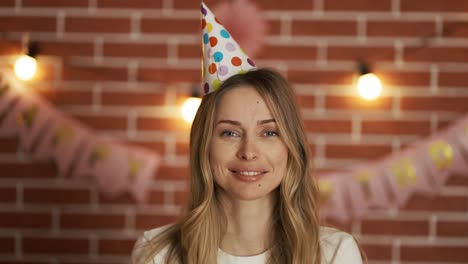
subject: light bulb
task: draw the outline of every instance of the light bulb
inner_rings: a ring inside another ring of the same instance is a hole
[[[368,74],[361,75],[358,80],[357,83],[358,93],[359,91],[360,96],[367,100],[372,100],[377,98],[381,94],[382,90],[382,85],[379,78],[374,74],[370,73],[366,73]]]
[[[186,99],[182,107],[181,112],[183,119],[188,123],[192,123],[192,122],[201,103],[201,98],[193,97],[191,97]]]
[[[26,81],[32,79],[36,72],[37,68],[37,64],[36,59],[27,55],[23,55],[15,62],[14,69],[15,73],[19,79]]]

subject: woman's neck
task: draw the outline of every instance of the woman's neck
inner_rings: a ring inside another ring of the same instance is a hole
[[[222,203],[224,208],[227,220],[227,228],[220,246],[223,251],[229,254],[237,256],[250,256],[262,253],[271,247],[272,231],[272,217],[274,202],[272,197],[251,201],[243,201],[231,199],[222,199]]]

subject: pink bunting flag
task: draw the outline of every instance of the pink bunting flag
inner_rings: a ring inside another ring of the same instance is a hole
[[[161,156],[156,153],[147,151],[142,149],[132,149],[131,153],[129,153],[129,175],[128,175],[130,184],[128,186],[130,187],[129,191],[137,202],[144,202],[147,200],[147,196],[149,188],[152,184],[153,178],[159,167],[162,161]]]
[[[348,196],[347,195],[348,191],[346,186],[347,184],[347,180],[346,175],[338,174],[331,174],[318,177],[317,182],[319,187],[320,195],[320,214],[322,218],[328,219],[332,219],[337,221],[343,223],[351,219],[351,212],[349,208],[347,201]]]

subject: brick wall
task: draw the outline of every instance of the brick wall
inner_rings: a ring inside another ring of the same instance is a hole
[[[149,204],[138,206],[126,195],[111,199],[101,195],[92,181],[72,179],[60,176],[52,163],[35,161],[20,149],[14,136],[0,135],[0,263],[126,263],[134,241],[141,231],[173,221],[183,205],[187,188],[188,142],[189,126],[183,123],[178,114],[181,103],[190,92],[190,84],[200,82],[200,67],[199,2],[184,0],[1,0],[0,5],[0,68],[9,67],[15,54],[20,51],[19,43],[23,32],[30,32],[31,39],[40,42],[40,70],[38,78],[30,84],[30,88],[79,120],[100,132],[111,134],[131,144],[148,147],[164,155],[164,161],[154,180]],[[319,171],[331,170],[398,151],[404,146],[435,132],[468,112],[468,0],[290,0],[286,1],[256,0],[257,4],[264,10],[269,26],[269,35],[264,49],[256,58],[256,64],[278,68],[294,85],[301,103],[316,166]],[[439,194],[429,197],[415,194],[403,210],[375,210],[363,219],[342,226],[358,237],[372,263],[468,263],[468,178],[454,174]],[[352,84],[355,80],[356,61],[358,57],[366,58],[382,79],[385,86],[384,97],[374,102],[365,102],[356,97]],[[207,1],[210,7],[218,1]],[[178,81],[183,85],[167,85]]]

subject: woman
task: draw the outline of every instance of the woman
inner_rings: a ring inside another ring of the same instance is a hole
[[[132,256],[134,263],[192,263],[196,264],[217,263],[249,263],[253,264],[274,263],[362,263],[359,250],[351,235],[319,226],[317,211],[318,201],[318,191],[310,173],[310,158],[308,144],[293,92],[285,79],[273,70],[257,69],[233,76],[224,81],[218,89],[204,97],[193,123],[190,136],[190,148],[191,184],[187,214],[177,223],[148,231],[137,241]]]

